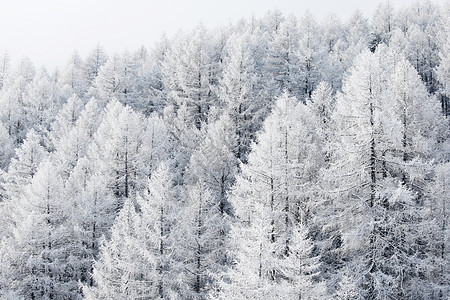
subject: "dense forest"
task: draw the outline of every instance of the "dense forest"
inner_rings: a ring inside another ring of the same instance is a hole
[[[51,73],[25,58],[13,66],[7,53],[0,59],[0,299],[20,299],[450,299],[449,213],[450,205],[450,2],[442,7],[430,1],[420,1],[395,11],[388,2],[381,3],[369,19],[358,11],[344,21],[333,15],[318,21],[309,13],[298,17],[271,10],[262,18],[248,18],[212,30],[199,24],[194,30],[163,37],[152,47],[110,55],[99,44],[84,58],[75,52],[62,70]]]

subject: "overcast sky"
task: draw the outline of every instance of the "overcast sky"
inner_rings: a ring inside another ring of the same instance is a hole
[[[262,16],[270,9],[280,9],[285,15],[292,14],[300,17],[307,9],[320,20],[333,12],[343,19],[351,15],[354,10],[358,8],[369,18],[379,2],[375,0],[256,0],[4,0],[0,9],[0,51],[8,51],[14,62],[27,55],[37,67],[44,65],[52,71],[56,66],[62,67],[76,48],[83,57],[99,42],[110,53],[122,51],[126,48],[133,50],[142,45],[149,47],[165,33],[170,36],[180,29],[190,30],[201,22],[209,28],[221,25],[225,25],[242,17]],[[411,0],[389,0],[396,9],[413,2]],[[446,0],[435,0],[436,3],[442,3]]]

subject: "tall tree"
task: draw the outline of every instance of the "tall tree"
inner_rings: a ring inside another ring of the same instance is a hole
[[[19,204],[19,200],[23,195],[24,188],[30,183],[37,172],[41,162],[47,154],[46,150],[41,146],[41,138],[34,130],[30,130],[24,142],[20,147],[16,149],[16,157],[12,159],[8,168],[8,172],[3,175],[4,179],[3,186],[2,188],[4,193],[3,198],[4,202],[0,203],[2,209],[0,211],[2,215],[0,222],[3,223],[1,236],[9,235],[17,224],[21,217],[22,209]]]
[[[266,67],[269,73],[274,80],[277,88],[277,95],[280,95],[285,90],[294,96],[299,97],[301,96],[300,89],[301,84],[300,73],[300,62],[298,56],[299,41],[300,37],[296,18],[292,15],[281,22],[273,40],[269,45],[268,54],[266,58]]]
[[[420,181],[427,172],[420,160],[427,159],[427,147],[436,143],[435,137],[436,125],[435,120],[436,104],[419,80],[415,71],[405,60],[383,47],[378,47],[376,54],[364,53],[359,56],[351,73],[344,85],[343,94],[339,97],[335,116],[339,130],[339,143],[330,172],[336,175],[335,205],[343,219],[340,224],[344,239],[344,253],[353,259],[346,264],[352,275],[352,280],[358,284],[358,295],[375,298],[396,297],[411,297],[414,289],[411,283],[417,280],[419,275],[410,267],[414,265],[422,265],[422,261],[414,256],[421,250],[416,243],[421,235],[419,222],[423,219],[422,194]],[[387,64],[391,56],[397,64]],[[416,107],[415,103],[421,103],[421,108]]]
[[[256,53],[255,37],[252,33],[247,31],[241,34],[232,34],[228,40],[224,50],[226,54],[224,59],[223,76],[220,82],[220,98],[224,103],[226,112],[230,115],[237,137],[237,149],[234,150],[236,155],[241,161],[245,161],[249,151],[249,146],[251,142],[255,138],[255,134],[260,128],[262,121],[267,114],[267,106],[269,104],[262,100],[262,81],[258,75],[259,72],[255,58]]]
[[[78,299],[78,281],[76,269],[79,262],[75,257],[80,245],[73,243],[77,233],[73,231],[71,220],[67,218],[67,209],[61,199],[63,192],[63,184],[61,178],[52,171],[54,167],[50,160],[45,160],[20,199],[20,204],[27,213],[22,215],[20,222],[18,221],[13,235],[4,239],[1,253],[3,257],[2,262],[7,262],[2,267],[2,276],[6,281],[6,285],[16,291],[25,298],[34,299],[71,298]]]
[[[147,157],[140,156],[144,147],[143,140],[145,129],[145,124],[142,115],[133,111],[129,106],[125,107],[116,100],[111,100],[105,110],[105,115],[99,127],[94,136],[94,139],[89,148],[88,153],[93,162],[98,173],[102,175],[102,180],[106,186],[115,194],[118,199],[118,208],[121,207],[122,198],[127,198],[133,195],[137,190],[141,189],[149,175],[145,171]]]
[[[85,76],[88,85],[92,85],[95,81],[95,80],[99,73],[100,69],[107,61],[108,57],[102,45],[98,44],[93,48],[85,59],[84,70]]]
[[[112,228],[111,239],[107,240],[103,239],[100,250],[100,258],[94,263],[93,278],[95,283],[92,287],[86,286],[83,287],[83,292],[86,299],[106,299],[125,298],[123,299],[153,298],[157,293],[156,285],[152,286],[151,282],[156,282],[155,262],[152,258],[145,255],[145,242],[138,238],[139,229],[139,221],[134,204],[131,199],[127,199],[124,204]]]
[[[10,57],[8,53],[6,52],[4,52],[0,57],[0,90],[3,89],[4,86],[7,80],[7,77],[10,70]]]
[[[318,166],[309,162],[316,160],[318,165],[323,159],[315,147],[317,139],[308,125],[317,124],[314,119],[307,117],[312,115],[309,108],[294,98],[290,98],[284,93],[277,101],[273,110],[264,123],[263,130],[258,137],[258,143],[253,145],[248,164],[242,166],[242,174],[238,176],[231,198],[237,219],[231,230],[230,238],[234,245],[233,252],[236,263],[230,268],[221,281],[221,297],[253,298],[268,297],[281,297],[283,289],[292,288],[291,281],[299,279],[289,268],[288,259],[297,249],[293,241],[294,232],[301,223],[307,226],[311,219],[311,199],[313,194],[309,188],[317,178]]]
[[[174,257],[176,261],[176,267],[177,279],[179,283],[178,295],[182,298],[187,299],[206,299],[214,282],[213,274],[216,274],[223,270],[223,264],[221,263],[223,255],[221,244],[222,237],[221,232],[224,228],[223,219],[217,203],[213,198],[207,187],[201,181],[194,185],[186,187],[187,196],[185,200],[186,204],[182,211],[181,217],[174,231],[174,235],[177,241],[174,250]]]
[[[84,62],[81,57],[76,50],[72,55],[62,73],[60,82],[62,86],[63,92],[65,94],[69,97],[74,93],[79,97],[83,97],[87,91],[88,86],[86,80],[87,80],[84,73]]]
[[[169,298],[175,294],[178,285],[176,272],[179,271],[176,266],[173,256],[175,252],[176,242],[174,236],[174,229],[180,217],[180,202],[177,197],[172,175],[168,165],[164,161],[153,173],[148,186],[148,191],[136,199],[140,209],[140,219],[138,237],[145,242],[143,250],[146,255],[154,260],[154,264],[147,266],[155,272],[155,280],[148,285],[148,289],[154,290],[154,297],[159,297],[160,299]]]
[[[449,56],[450,50],[450,17],[448,17],[450,10],[450,6],[448,3],[444,8],[444,12],[443,17],[441,20],[442,24],[440,25],[441,30],[439,34],[440,47],[439,51],[440,63],[438,66],[436,71],[438,79],[441,85],[440,91],[441,97],[441,101],[442,109],[445,115],[450,115],[450,55]]]

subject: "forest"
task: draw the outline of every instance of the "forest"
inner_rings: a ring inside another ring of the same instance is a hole
[[[199,24],[195,29],[160,38],[153,46],[109,55],[100,44],[84,57],[74,52],[63,69],[50,72],[24,58],[13,65],[7,52],[0,59],[0,296],[1,300],[35,299],[446,299],[450,297],[450,241],[449,222],[450,194],[450,2],[441,6],[429,0],[422,0],[397,10],[384,1],[368,19],[358,10],[345,21],[332,14],[320,21],[308,12],[299,17],[274,10],[259,18],[247,18],[212,29]]]

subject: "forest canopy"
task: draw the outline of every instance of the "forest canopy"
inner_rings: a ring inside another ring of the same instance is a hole
[[[262,18],[243,19],[229,25],[212,29],[199,25],[193,30],[160,39],[153,47],[111,54],[98,44],[85,58],[74,52],[63,69],[50,73],[44,68],[37,69],[27,57],[14,66],[6,52],[0,58],[0,299],[448,299],[450,295],[449,219],[450,195],[450,2],[442,7],[430,1],[419,1],[397,11],[387,2],[383,2],[369,19],[357,10],[347,21],[332,15],[320,21],[308,12],[302,16],[284,15],[279,11],[270,11]]]

